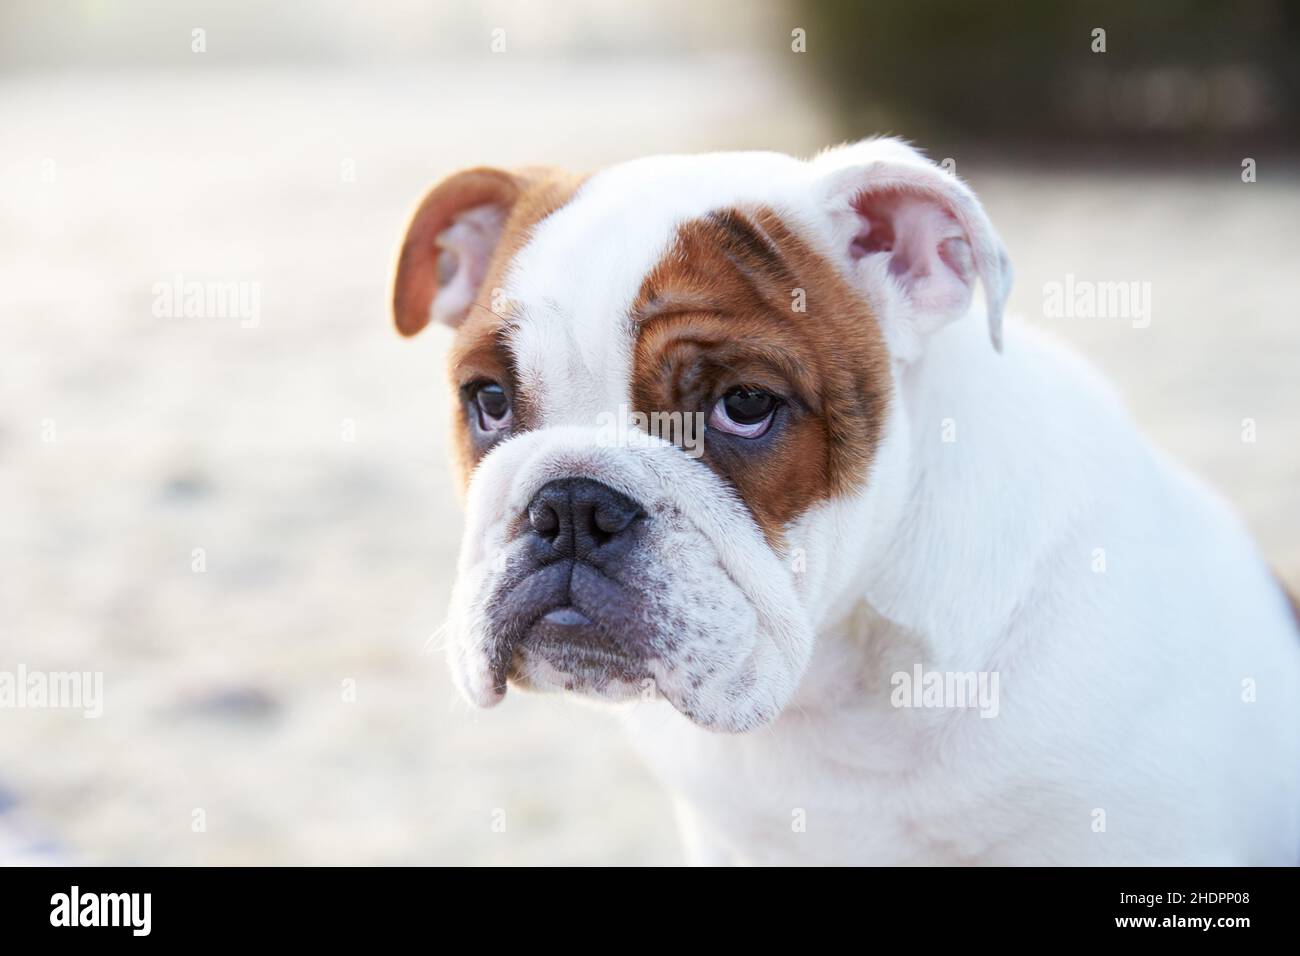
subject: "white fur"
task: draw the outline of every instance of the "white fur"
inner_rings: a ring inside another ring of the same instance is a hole
[[[459,683],[478,704],[497,703],[481,655],[483,610],[508,562],[518,518],[535,490],[552,477],[586,474],[638,499],[668,529],[647,558],[647,586],[666,592],[675,627],[697,628],[702,647],[734,670],[703,688],[693,724],[663,701],[633,704],[625,717],[639,747],[674,793],[694,857],[703,861],[845,863],[1295,863],[1300,846],[1300,641],[1281,592],[1240,523],[1225,506],[1147,444],[1109,391],[1077,358],[1020,327],[999,356],[982,327],[997,324],[1010,273],[985,217],[964,186],[953,192],[972,240],[987,303],[949,325],[907,308],[879,266],[841,262],[856,171],[911,169],[925,189],[945,189],[915,152],[893,141],[869,141],[802,163],[773,153],[670,157],[634,162],[601,173],[538,229],[512,266],[506,292],[518,312],[512,343],[522,387],[539,405],[543,427],[506,442],[479,464],[469,490],[469,519],[453,610],[451,661]],[[617,449],[596,439],[595,416],[629,400],[632,334],[627,307],[683,220],[734,204],[771,206],[845,271],[877,307],[892,353],[892,412],[870,474],[856,494],[818,507],[788,528],[786,552],[773,551],[722,482],[670,444],[632,437]],[[919,664],[928,670],[997,672],[1002,694],[996,719],[961,710],[891,707],[890,676]],[[658,662],[654,676],[664,697],[682,709],[692,665],[676,660]],[[541,671],[539,683],[563,686],[563,676]],[[1256,700],[1243,701],[1243,680],[1255,681]]]

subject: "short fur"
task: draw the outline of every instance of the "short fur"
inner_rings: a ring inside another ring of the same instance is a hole
[[[1199,483],[1148,445],[1105,383],[1072,354],[1024,327],[1002,336],[1001,313],[1010,282],[1009,260],[978,201],[965,185],[897,140],[864,140],[804,162],[770,153],[661,157],[614,166],[581,183],[550,173],[527,184],[496,172],[438,186],[411,224],[394,293],[399,329],[411,335],[433,315],[457,327],[452,363],[468,518],[449,624],[452,673],[469,700],[488,707],[505,697],[504,660],[514,684],[632,701],[626,721],[639,748],[676,797],[692,859],[715,862],[1038,864],[1293,864],[1300,852],[1300,641],[1289,605],[1237,517]],[[528,504],[549,481],[592,478],[640,505],[645,515],[627,559],[608,573],[602,648],[626,669],[503,637],[492,621],[502,607],[524,605],[541,578],[527,560]],[[787,395],[787,418],[767,446],[708,436],[703,458],[633,427],[612,443],[598,418],[628,403],[648,410],[697,409],[730,384],[758,384]],[[997,675],[1001,692],[995,715],[960,706],[914,707],[896,693],[897,679],[916,672]],[[511,427],[489,440],[471,435],[460,389],[478,379],[500,380],[516,404]],[[437,236],[462,252],[459,266],[434,283]],[[807,292],[807,312],[790,309],[797,289]],[[468,311],[463,291],[484,276]]]

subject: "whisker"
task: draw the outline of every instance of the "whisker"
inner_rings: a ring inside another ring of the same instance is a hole
[[[433,631],[426,640],[421,650],[422,655],[431,655],[438,652],[445,651],[448,646],[444,639],[448,638],[452,623],[449,617]]]

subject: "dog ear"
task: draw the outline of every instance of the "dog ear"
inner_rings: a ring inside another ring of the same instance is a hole
[[[495,168],[476,168],[453,174],[428,192],[411,219],[400,250],[393,283],[393,313],[399,333],[410,337],[423,329],[431,319],[453,327],[460,324],[477,295],[503,231],[506,219],[522,189],[515,175]]]
[[[954,175],[896,139],[870,140],[833,150],[818,157],[834,241],[842,265],[875,308],[895,355],[907,361],[918,356],[925,336],[965,314],[970,307],[976,278],[983,287],[989,332],[994,348],[1001,351],[1002,314],[1013,276],[1005,250],[974,193]]]

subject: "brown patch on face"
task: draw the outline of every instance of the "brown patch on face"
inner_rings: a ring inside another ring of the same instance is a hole
[[[717,211],[682,226],[670,251],[645,280],[631,314],[639,324],[631,397],[638,412],[709,412],[726,391],[737,386],[758,387],[778,395],[783,402],[767,435],[749,440],[708,428],[703,461],[736,489],[772,544],[780,543],[785,526],[814,505],[856,488],[865,478],[881,435],[889,400],[889,353],[870,308],[831,264],[814,251],[771,210]],[[803,291],[805,311],[795,311],[799,289]]]
[[[448,359],[451,385],[455,393],[452,413],[453,455],[462,490],[467,486],[471,471],[493,443],[476,436],[470,424],[467,389],[478,381],[494,381],[503,387],[511,399],[513,420],[509,433],[529,428],[530,415],[526,397],[517,393],[511,357],[506,345],[508,314],[493,312],[493,290],[501,287],[508,266],[530,238],[533,227],[569,201],[586,177],[553,169],[530,169],[509,175],[513,183],[513,195],[500,240],[490,260],[486,275],[464,320],[458,325]]]

